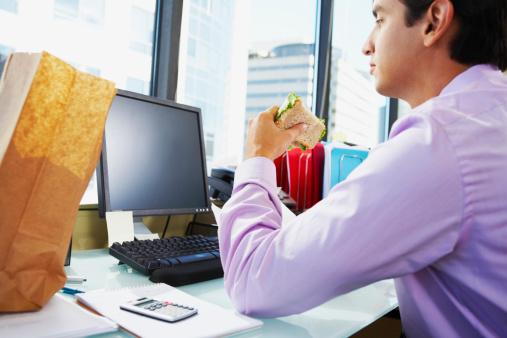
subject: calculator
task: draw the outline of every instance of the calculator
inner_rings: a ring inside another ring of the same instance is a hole
[[[196,308],[170,301],[161,301],[145,297],[143,297],[120,305],[121,309],[145,316],[169,322],[176,322],[194,315],[198,312]]]

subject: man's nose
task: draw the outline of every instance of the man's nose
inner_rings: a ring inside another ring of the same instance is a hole
[[[364,55],[369,56],[373,54],[374,50],[374,45],[372,41],[372,38],[371,33],[366,40],[362,48],[362,52]]]

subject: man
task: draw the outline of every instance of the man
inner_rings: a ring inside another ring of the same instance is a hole
[[[507,68],[506,0],[375,0],[372,5],[376,23],[362,51],[369,57],[378,92],[384,95],[403,99],[413,107],[413,113],[394,124],[388,141],[372,150],[369,157],[343,182],[332,189],[329,196],[288,224],[281,227],[281,211],[275,185],[275,169],[272,160],[280,155],[304,128],[301,124],[287,131],[278,130],[272,122],[277,106],[260,114],[250,125],[244,162],[237,169],[233,194],[220,217],[219,239],[226,289],[234,304],[241,312],[257,316],[280,316],[302,312],[339,295],[386,278],[394,278],[404,330],[409,337],[507,337],[507,77],[500,72]]]

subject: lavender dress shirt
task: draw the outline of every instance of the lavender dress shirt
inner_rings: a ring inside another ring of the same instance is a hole
[[[219,221],[219,240],[226,290],[236,308],[242,313],[264,317],[283,316],[302,312],[337,296],[380,280],[394,278],[404,330],[409,337],[507,337],[507,78],[497,69],[487,65],[479,65],[470,68],[451,81],[438,96],[415,108],[412,113],[396,122],[387,141],[374,148],[367,159],[343,182],[335,186],[326,198],[287,224],[282,225],[281,206],[277,195],[274,164],[269,159],[258,157],[245,161],[237,168],[233,195],[224,207]]]

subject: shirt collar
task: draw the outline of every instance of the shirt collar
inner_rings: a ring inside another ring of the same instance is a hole
[[[476,81],[488,73],[499,72],[499,69],[495,66],[487,64],[479,64],[481,65],[476,65],[469,68],[465,71],[456,76],[441,92],[439,96],[457,92],[462,91],[469,86],[473,86]]]

